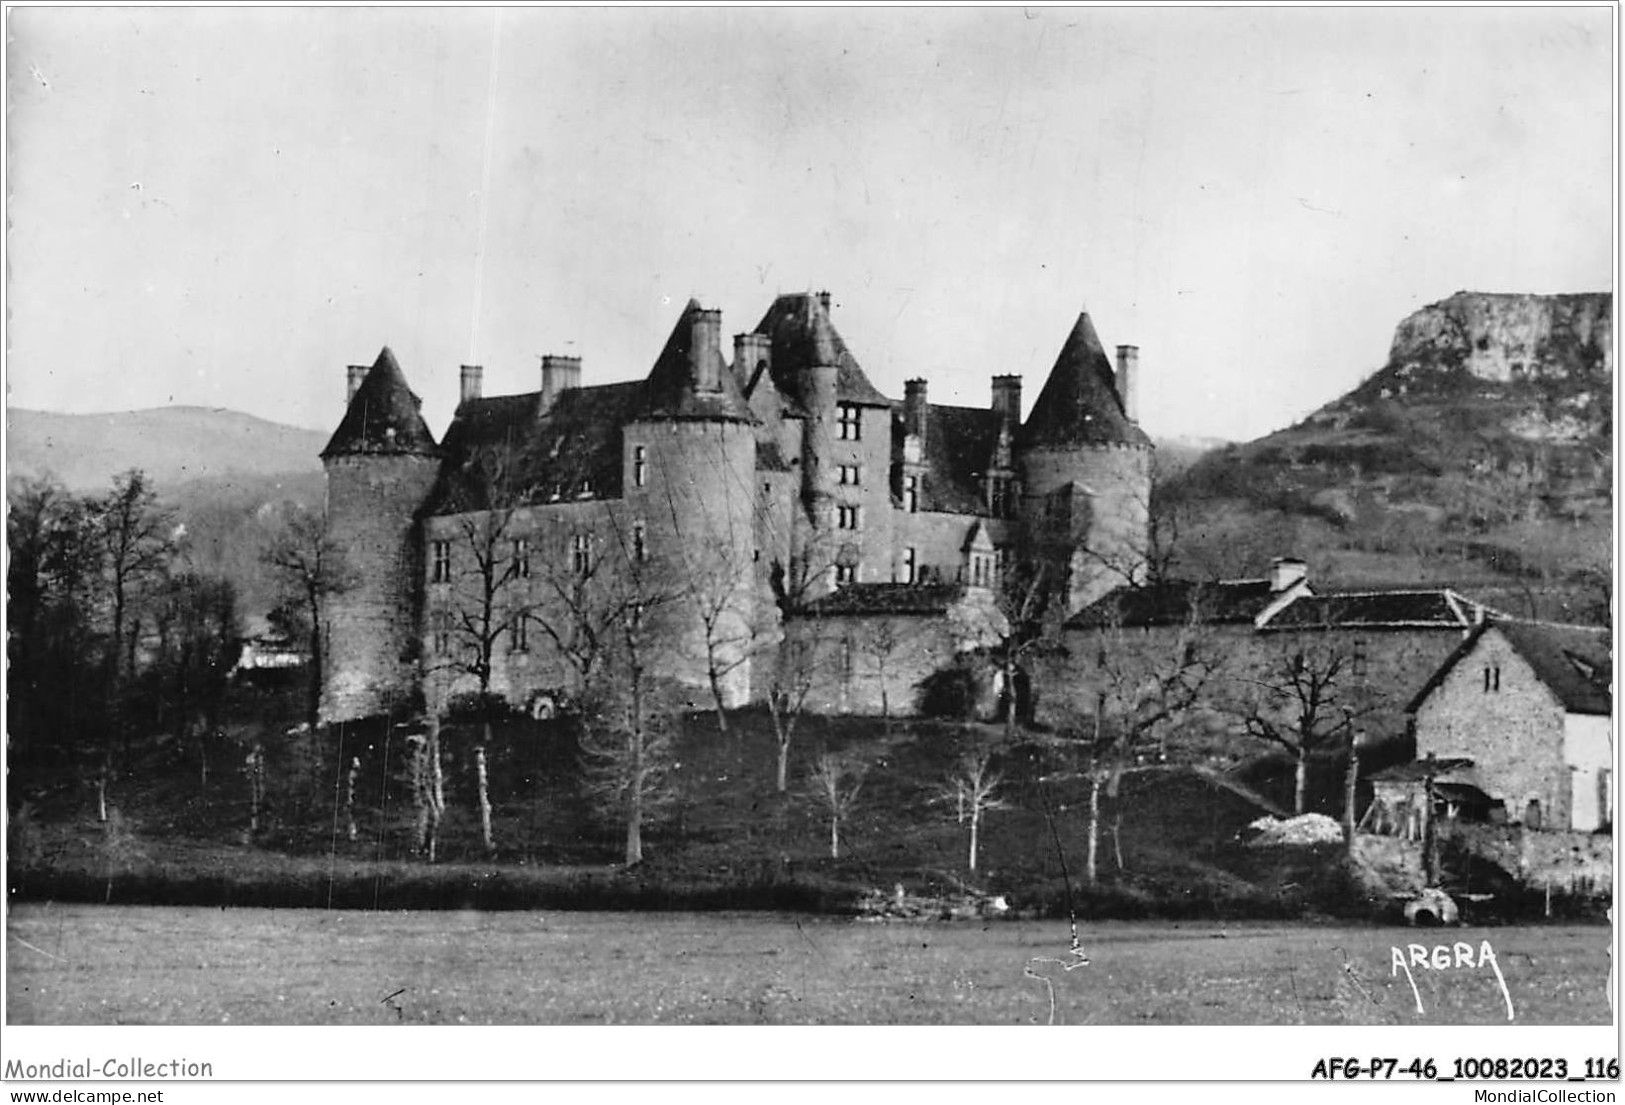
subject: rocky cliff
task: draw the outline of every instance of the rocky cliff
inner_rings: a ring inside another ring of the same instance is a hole
[[[1272,555],[1302,555],[1344,583],[1469,582],[1510,585],[1519,592],[1520,613],[1572,617],[1604,609],[1612,556],[1612,294],[1536,295],[1462,292],[1416,311],[1397,325],[1387,362],[1357,387],[1288,429],[1210,454],[1159,490],[1160,504],[1185,513],[1183,563],[1195,574],[1255,574]],[[1544,605],[1535,589],[1570,592]],[[1587,594],[1571,603],[1576,585]]]

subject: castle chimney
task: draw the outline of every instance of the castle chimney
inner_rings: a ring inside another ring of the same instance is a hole
[[[826,315],[829,313],[831,305],[831,293],[827,290],[823,290],[817,293],[817,297],[822,309]]]
[[[1000,414],[1002,422],[1013,432],[1020,420],[1021,402],[1021,385],[1022,377],[1018,375],[1001,375],[992,377],[992,399],[991,408]]]
[[[483,367],[478,365],[461,365],[460,370],[460,387],[459,400],[460,404],[480,399],[482,395]]]
[[[550,409],[563,391],[579,387],[581,375],[581,358],[576,356],[544,355],[541,360],[541,405],[544,412]]]
[[[698,309],[692,316],[689,346],[689,360],[692,380],[697,391],[714,392],[721,390],[721,382],[718,368],[721,362],[720,340],[721,328],[721,311],[717,309]]]
[[[768,334],[754,333],[734,335],[734,352],[733,371],[737,380],[742,388],[748,386],[754,377],[758,368],[771,365],[771,338]]]
[[[1272,594],[1279,594],[1305,580],[1307,576],[1307,566],[1305,561],[1291,557],[1280,557],[1272,559],[1269,577],[1270,590]]]
[[[926,435],[927,419],[927,380],[920,378],[905,381],[904,421],[906,433],[919,439],[923,450]]]
[[[366,376],[370,370],[370,366],[362,365],[347,365],[347,385],[346,408],[354,398]]]
[[[1138,347],[1131,345],[1118,345],[1117,350],[1117,388],[1123,403],[1125,416],[1132,421],[1137,421]]]

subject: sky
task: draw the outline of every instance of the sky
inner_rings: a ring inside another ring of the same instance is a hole
[[[991,374],[1021,373],[1030,404],[1081,310],[1088,310],[1104,343],[1140,346],[1139,420],[1152,435],[1248,439],[1292,423],[1381,368],[1400,319],[1459,290],[1550,293],[1613,290],[1613,9],[1547,8],[802,8],[798,9],[8,8],[7,402],[14,407],[88,413],[178,404],[228,407],[289,424],[328,430],[343,413],[345,368],[393,348],[437,435],[452,416],[461,363],[484,364],[486,395],[536,390],[541,353],[581,355],[584,384],[644,376],[690,296],[722,311],[725,336],[753,328],[778,293],[830,290],[835,324],[880,390],[897,398],[906,378],[927,377],[932,402],[987,406]]]

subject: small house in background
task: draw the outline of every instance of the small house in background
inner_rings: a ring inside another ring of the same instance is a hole
[[[251,678],[274,678],[303,668],[311,660],[308,649],[283,633],[270,631],[245,638],[241,644],[241,651],[233,673]]]
[[[1534,830],[1593,832],[1612,827],[1611,647],[1608,630],[1491,620],[1478,627],[1432,675],[1406,708],[1413,718],[1417,759],[1446,761],[1488,799],[1492,819]]]

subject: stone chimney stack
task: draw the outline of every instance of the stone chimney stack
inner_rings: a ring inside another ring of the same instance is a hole
[[[459,400],[460,404],[480,399],[482,395],[483,367],[478,365],[461,365],[460,370],[460,387]]]
[[[347,365],[347,382],[346,409],[355,396],[371,367],[364,365]]]
[[[904,408],[905,430],[907,434],[918,438],[923,451],[927,428],[927,381],[921,377],[905,381],[905,397]]]
[[[1138,347],[1133,345],[1118,345],[1117,350],[1117,387],[1124,406],[1124,413],[1132,421],[1137,421],[1138,357],[1139,353]]]
[[[1279,557],[1272,560],[1269,577],[1270,590],[1272,594],[1279,594],[1307,579],[1307,565],[1305,561],[1292,557]]]
[[[721,324],[721,311],[717,309],[701,309],[695,311],[692,319],[689,346],[689,357],[691,378],[697,391],[714,392],[721,390],[721,382],[718,370],[722,360],[720,346]]]
[[[733,370],[741,387],[747,386],[754,377],[758,368],[765,365],[770,368],[772,344],[770,335],[758,333],[747,333],[734,336],[734,357]]]
[[[576,356],[543,355],[541,367],[541,405],[544,412],[550,409],[563,391],[579,387],[581,378],[581,358]]]
[[[992,377],[992,409],[1000,413],[1003,424],[1013,432],[1020,422],[1022,387],[1022,377],[1018,375],[1001,375]]]
[[[827,290],[823,290],[817,293],[817,297],[822,309],[827,316],[831,307],[831,293]]]

